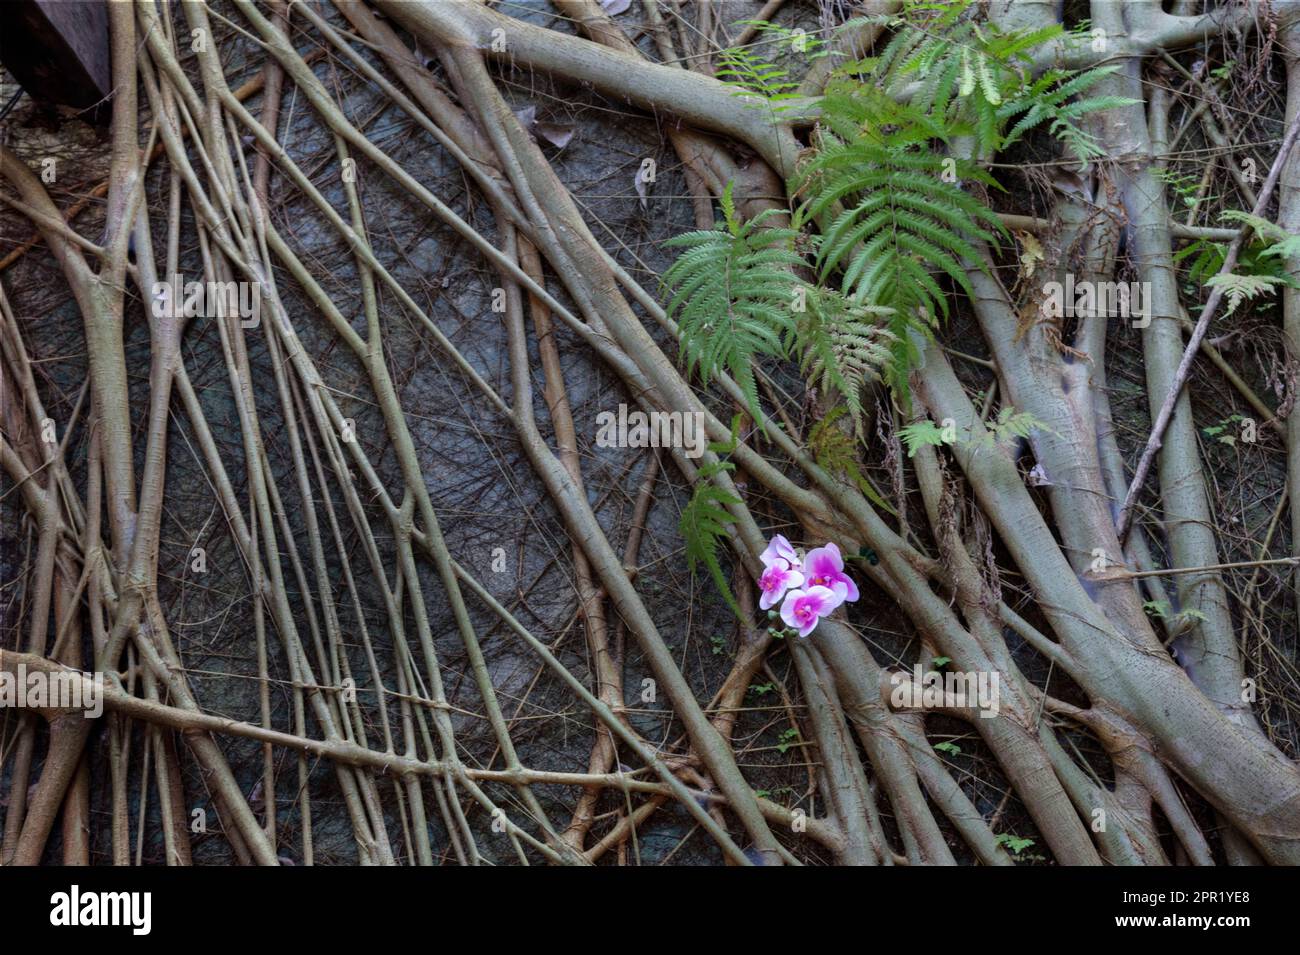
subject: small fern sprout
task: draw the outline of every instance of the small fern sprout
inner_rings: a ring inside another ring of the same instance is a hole
[[[760,96],[770,101],[791,97],[790,90],[797,88],[798,83],[790,79],[788,71],[743,48],[729,48],[719,53],[719,67],[714,73],[724,84],[733,87],[740,93]]]
[[[958,436],[954,422],[947,418],[943,425],[937,425],[929,419],[921,419],[898,430],[897,435],[906,445],[909,459],[921,448],[927,446],[941,447],[956,444],[973,447],[976,451],[1001,445],[1008,446],[1027,439],[1038,430],[1060,438],[1059,433],[1030,413],[1017,411],[1014,407],[1008,405],[1001,408],[997,416],[986,423],[985,430],[978,439],[972,438],[967,430],[963,436]]]
[[[897,435],[906,446],[908,458],[912,458],[921,448],[926,446],[941,447],[955,443],[956,437],[954,428],[941,427],[926,417],[908,425],[898,428]]]

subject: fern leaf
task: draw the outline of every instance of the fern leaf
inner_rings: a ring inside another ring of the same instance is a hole
[[[730,184],[721,199],[725,222],[713,230],[693,231],[669,240],[666,245],[684,250],[664,275],[665,285],[672,291],[667,312],[678,321],[681,349],[688,371],[698,373],[706,385],[719,370],[726,370],[737,380],[754,412],[760,409],[753,366],[761,356],[784,355],[783,337],[793,337],[796,322],[791,307],[793,290],[798,284],[790,270],[804,262],[793,250],[798,233],[790,228],[765,228],[766,215],[742,223],[737,217]]]
[[[718,555],[719,544],[730,536],[729,527],[735,520],[725,508],[743,504],[741,500],[715,484],[712,479],[721,473],[735,471],[735,465],[724,458],[720,457],[700,467],[698,474],[699,482],[679,521],[679,530],[683,537],[689,570],[693,574],[701,563],[705,566],[723,598],[739,619],[745,618],[729,586]],[[734,451],[739,441],[738,431],[741,415],[735,415],[732,420],[730,441],[724,443],[710,442],[709,451],[715,455],[727,455]]]
[[[952,435],[928,419],[924,419],[898,429],[897,434],[907,447],[908,457],[912,458],[921,447],[928,446],[941,447],[952,442]]]
[[[1285,260],[1300,255],[1300,237],[1273,223],[1268,220],[1250,213],[1234,210],[1226,210],[1219,217],[1226,221],[1239,222],[1249,227],[1266,246],[1257,252],[1260,258],[1277,257]]]
[[[892,314],[892,309],[854,304],[832,289],[817,289],[808,299],[808,310],[797,331],[797,345],[802,354],[801,370],[810,383],[841,395],[852,420],[855,434],[862,434],[862,393],[866,384],[879,378],[881,370],[891,362],[894,335],[881,320]]]
[[[947,314],[947,297],[935,276],[946,275],[957,286],[970,290],[966,263],[980,260],[977,244],[1005,231],[994,213],[954,182],[944,182],[949,162],[930,151],[926,139],[901,130],[881,136],[882,122],[858,124],[879,97],[869,93],[856,99],[851,122],[838,122],[841,131],[856,126],[863,131],[848,142],[828,133],[821,151],[802,168],[797,186],[806,196],[799,219],[819,219],[841,205],[845,206],[825,226],[815,261],[822,282],[839,270],[845,296],[853,303],[891,310],[890,339],[879,338],[879,346],[891,349],[894,366],[885,374],[893,387],[905,395],[908,369],[917,352],[906,332],[918,315]],[[969,163],[955,163],[963,179],[991,182],[987,175]]]
[[[1227,222],[1238,222],[1251,228],[1258,237],[1268,242],[1277,242],[1285,240],[1291,236],[1287,231],[1266,219],[1247,212],[1236,210],[1225,210],[1220,215],[1220,219]]]
[[[1277,276],[1249,275],[1227,273],[1214,276],[1206,284],[1211,287],[1222,288],[1228,301],[1228,307],[1225,317],[1232,314],[1242,302],[1273,291],[1279,286],[1287,284],[1285,280]]]
[[[835,406],[817,422],[809,432],[808,447],[818,465],[831,474],[849,481],[860,489],[872,504],[891,514],[897,513],[862,473],[858,465],[857,454],[857,445],[860,435],[846,433],[837,423],[848,410],[843,406]]]
[[[680,515],[679,529],[686,543],[685,551],[689,568],[693,574],[699,564],[703,564],[730,608],[740,617],[741,610],[729,586],[718,556],[719,543],[729,536],[728,525],[735,521],[725,508],[730,505],[738,505],[742,503],[739,499],[710,483],[701,483]]]

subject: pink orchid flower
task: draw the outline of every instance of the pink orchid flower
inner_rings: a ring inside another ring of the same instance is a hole
[[[786,560],[780,557],[772,559],[758,581],[762,592],[759,605],[762,610],[767,610],[780,601],[787,590],[800,587],[804,581],[804,576]]]
[[[828,543],[823,547],[815,549],[807,554],[803,566],[807,586],[828,588],[837,596],[836,605],[845,602],[856,602],[859,598],[859,591],[855,583],[844,571],[844,563],[837,545],[833,543]]]
[[[821,617],[827,616],[842,602],[832,590],[823,586],[813,586],[806,590],[793,590],[787,593],[780,611],[781,617],[788,627],[797,630],[800,637],[807,637],[816,626]]]
[[[760,557],[764,565],[770,567],[777,560],[784,560],[790,568],[797,571],[801,569],[801,562],[795,550],[784,536],[778,534],[773,537]]]

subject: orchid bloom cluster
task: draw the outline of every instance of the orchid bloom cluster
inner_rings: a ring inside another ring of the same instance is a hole
[[[844,571],[844,562],[836,544],[830,543],[808,552],[802,559],[784,536],[776,534],[760,557],[765,569],[759,581],[761,591],[760,608],[767,611],[779,602],[781,620],[801,637],[808,637],[821,618],[827,616],[842,603],[858,601],[860,595],[856,584]]]

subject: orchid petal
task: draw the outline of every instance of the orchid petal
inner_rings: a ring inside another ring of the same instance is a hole
[[[828,615],[840,602],[832,589],[822,586],[813,586],[804,591],[808,605],[819,617]]]
[[[786,625],[793,629],[798,629],[801,625],[794,614],[796,604],[804,595],[803,591],[799,590],[792,590],[787,593],[780,609],[780,614],[781,618]]]
[[[792,569],[799,569],[801,565],[798,555],[785,537],[778,534],[773,537],[760,557],[765,566],[771,566],[774,561],[779,559],[787,562]]]

